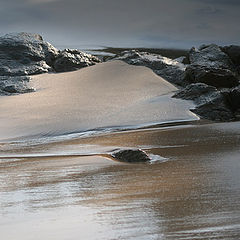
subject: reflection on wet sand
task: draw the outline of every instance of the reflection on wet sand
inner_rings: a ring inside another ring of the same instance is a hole
[[[192,126],[185,126],[162,129],[149,129],[110,134],[102,136],[55,143],[22,149],[22,154],[38,154],[38,157],[21,157],[18,151],[19,157],[5,158],[0,158],[0,231],[6,239],[37,239],[164,239],[238,239],[240,235],[240,178],[239,174],[240,166],[239,160],[240,152],[239,147],[240,139],[239,122],[230,124],[215,124]],[[100,152],[119,147],[144,147],[149,153],[163,155],[168,161],[152,164],[125,164],[116,162],[100,156],[64,156],[40,157],[43,150],[50,155],[59,150],[73,152],[81,154],[82,146],[86,145],[90,151],[92,145],[95,150],[97,145]],[[10,151],[0,153],[10,155]],[[33,227],[29,229],[29,221]]]

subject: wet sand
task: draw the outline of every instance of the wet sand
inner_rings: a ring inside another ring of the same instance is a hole
[[[11,240],[30,240],[34,239],[65,240],[87,239],[92,240],[105,239],[109,240],[124,239],[142,240],[149,239],[163,240],[188,239],[223,239],[238,240],[240,235],[240,157],[240,122],[228,123],[217,123],[200,121],[188,111],[191,103],[170,98],[175,88],[145,68],[129,66],[120,62],[112,62],[65,74],[36,76],[34,83],[38,91],[30,94],[1,98],[0,108],[2,115],[0,127],[0,228],[1,238]],[[112,150],[124,148],[143,148],[155,162],[144,164],[130,164],[113,161],[109,156]],[[128,125],[132,128],[151,125],[153,123],[159,123],[149,128],[143,128],[128,130]],[[52,88],[56,86],[57,79],[59,84],[55,94]],[[93,86],[94,94],[85,91]],[[110,126],[118,126],[119,130],[106,128]],[[94,109],[95,104],[99,105],[100,109]],[[105,115],[111,110],[114,115]],[[99,84],[95,81],[98,75]],[[88,131],[95,128],[99,131]],[[27,113],[26,119],[22,113]],[[63,93],[66,99],[62,99]],[[138,87],[135,92],[136,83]]]
[[[212,124],[196,126],[174,127],[166,129],[150,129],[110,134],[97,137],[78,139],[66,142],[61,142],[26,148],[18,151],[18,157],[0,158],[0,186],[1,192],[0,209],[0,225],[1,235],[8,239],[97,239],[234,239],[238,239],[240,235],[240,174],[239,150],[240,134],[240,123]],[[135,146],[145,148],[149,154],[159,155],[165,158],[153,164],[128,164],[120,163],[99,156],[81,157],[81,151],[83,146],[87,146],[89,151],[95,149],[103,152],[110,148]],[[79,156],[72,156],[73,150],[76,154],[77,146]],[[43,152],[52,156],[39,157]],[[57,156],[63,152],[69,156]],[[29,153],[36,156],[30,158]]]

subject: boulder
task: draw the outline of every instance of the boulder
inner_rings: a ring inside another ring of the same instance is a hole
[[[77,50],[71,49],[66,49],[62,51],[61,51],[59,55],[57,56],[55,61],[53,65],[53,67],[56,72],[60,72],[71,71],[79,69],[83,67],[85,67],[93,65],[101,61],[96,57],[90,54],[85,53]]]
[[[174,95],[172,96],[175,98],[180,98],[186,100],[191,100],[199,102],[202,102],[202,103],[208,101],[212,96],[217,94],[218,92],[217,88],[207,85],[203,83],[194,83],[189,85],[185,88],[180,90]],[[202,101],[201,100],[202,98]]]
[[[37,34],[23,33],[17,33],[15,34],[8,34],[0,38],[0,75],[5,76],[30,75],[42,73],[47,72],[51,69],[50,65],[58,54],[58,50],[48,43],[44,41],[41,36]]]
[[[137,149],[129,149],[125,150],[122,150],[116,151],[110,155],[117,160],[123,162],[133,163],[142,162],[150,162],[151,160],[147,154],[143,150]]]
[[[184,73],[186,66],[182,63],[178,61],[183,61],[182,60],[182,59],[177,60],[173,60],[169,58],[156,54],[152,54],[147,52],[140,52],[135,50],[131,50],[129,51],[125,51],[123,52],[119,55],[113,59],[125,61],[129,64],[141,66],[145,66],[152,69],[155,73],[170,82],[176,85],[181,86],[186,86],[188,82],[184,82]]]
[[[189,54],[189,58],[190,64],[194,64],[194,65],[210,67],[224,69],[234,69],[233,63],[232,62],[228,55],[223,52],[220,47],[214,44],[209,44],[211,45],[201,45],[198,49],[194,47],[190,50]]]
[[[222,47],[222,51],[226,53],[235,65],[239,66],[240,64],[240,46],[234,45],[229,45],[231,46],[226,46]]]
[[[184,80],[190,83],[199,83],[197,82],[205,83],[209,85],[214,86],[218,88],[231,88],[239,84],[239,78],[237,74],[236,68],[227,54],[222,51],[220,47],[214,44],[209,45],[202,45],[199,49],[193,48],[190,50],[189,55],[190,65],[186,69]]]
[[[211,67],[204,66],[191,64],[192,65],[187,66],[184,78],[186,82],[193,83],[203,83],[219,88],[231,88],[236,86],[239,84],[239,80],[236,74],[230,70],[221,68]]]
[[[225,95],[220,94],[213,98],[209,101],[205,102],[202,104],[197,105],[195,109],[191,110],[193,112],[206,119],[212,120],[215,121],[231,121],[235,120],[235,116],[229,107],[227,100],[224,96]]]

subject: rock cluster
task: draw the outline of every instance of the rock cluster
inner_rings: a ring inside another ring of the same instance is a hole
[[[75,50],[66,49],[62,51],[57,49],[49,43],[43,40],[41,36],[37,34],[21,33],[14,34],[8,34],[0,38],[0,94],[22,93],[34,90],[26,86],[30,78],[25,76],[55,71],[57,72],[72,71],[84,67],[93,65],[101,60],[91,55]]]
[[[193,100],[196,104],[196,108],[192,110],[192,111],[206,119],[221,121],[226,121],[239,120],[240,106],[240,81],[239,71],[240,63],[240,47],[234,46],[220,47],[214,44],[204,45],[198,48],[192,48],[189,53],[189,64],[186,68],[183,81],[188,82],[189,83],[186,88],[180,90],[174,97]]]
[[[181,90],[172,97],[195,101],[196,105],[196,109],[191,110],[200,116],[207,119],[219,121],[227,121],[238,120],[240,115],[240,46],[232,46],[220,47],[214,44],[203,45],[198,48],[192,48],[189,52],[188,57],[181,57],[173,60],[156,54],[152,54],[144,52],[139,52],[134,50],[122,52],[116,59],[122,60],[130,64],[145,66],[150,68],[158,75],[164,78],[170,82],[178,86]]]

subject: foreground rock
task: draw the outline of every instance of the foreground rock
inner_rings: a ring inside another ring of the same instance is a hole
[[[184,74],[186,66],[181,62],[184,62],[184,58],[181,58],[174,60],[171,59],[157,54],[153,54],[145,52],[140,52],[135,50],[131,50],[129,51],[125,51],[123,52],[115,58],[113,59],[120,60],[121,60],[133,65],[144,66],[151,68],[156,74],[164,78],[171,83],[172,83],[179,86],[186,86],[188,82],[184,82]]]
[[[146,153],[142,150],[138,149],[132,150],[133,149],[130,149],[126,150],[120,150],[115,152],[111,154],[112,157],[117,160],[123,162],[135,163],[140,162],[150,162],[151,160]]]
[[[77,70],[77,69],[95,64],[101,60],[89,54],[86,54],[77,50],[66,49],[62,51],[57,49],[49,43],[43,40],[41,36],[37,34],[23,33],[17,33],[15,34],[8,34],[0,38],[0,94],[5,95],[12,93],[23,93],[28,91],[32,91],[32,89],[27,87],[26,85],[28,81],[23,81],[24,78],[20,78],[16,76],[24,76],[45,73],[50,71],[54,72],[55,71],[60,72]],[[6,79],[7,75],[9,78],[10,85],[6,83]]]

